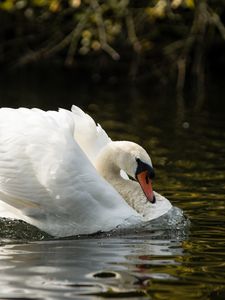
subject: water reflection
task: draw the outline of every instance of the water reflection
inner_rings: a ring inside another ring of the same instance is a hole
[[[139,291],[140,287],[147,286],[152,278],[161,279],[169,279],[174,280],[174,276],[159,270],[165,266],[170,267],[180,264],[175,257],[182,255],[181,241],[157,240],[152,240],[147,236],[131,236],[128,238],[88,239],[39,242],[29,244],[7,245],[1,248],[0,254],[1,264],[4,269],[4,276],[0,277],[1,290],[0,293],[1,297],[18,297],[22,296],[43,298],[52,297],[58,299],[69,298],[73,296],[112,293],[116,296],[121,295],[139,296],[144,294],[144,291]]]

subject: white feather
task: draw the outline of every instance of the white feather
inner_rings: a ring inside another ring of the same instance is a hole
[[[0,110],[0,199],[12,207],[11,212],[16,218],[18,213],[20,218],[37,226],[43,230],[55,236],[65,236],[84,233],[91,233],[100,230],[109,230],[120,224],[126,219],[137,214],[122,198],[96,171],[73,137],[74,129],[73,113],[62,110],[58,112],[44,112],[36,109],[32,110],[24,109],[14,110],[5,108]]]
[[[87,114],[83,112],[80,108],[74,105],[73,105],[71,110],[74,116],[75,124],[76,122],[76,131],[75,129],[74,135],[75,139],[86,154],[90,160],[94,163],[95,160],[100,151],[102,150],[104,146],[110,142],[111,142],[111,140],[108,136],[104,130],[100,125],[101,124],[96,124],[92,118]]]

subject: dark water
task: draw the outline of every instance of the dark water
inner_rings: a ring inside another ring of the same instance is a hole
[[[208,98],[201,109],[197,110],[195,101],[177,102],[174,95],[163,91],[157,92],[151,86],[143,91],[127,86],[99,86],[95,87],[68,83],[64,80],[49,84],[44,80],[18,77],[18,82],[10,85],[5,81],[1,89],[1,104],[6,106],[37,106],[43,108],[69,107],[73,102],[88,111],[108,132],[112,138],[133,140],[144,146],[151,155],[156,171],[155,189],[170,199],[174,205],[181,208],[191,221],[191,225],[185,233],[177,231],[172,232],[155,227],[153,230],[116,235],[81,237],[76,239],[31,241],[33,239],[18,233],[13,235],[11,226],[7,237],[1,226],[0,269],[0,299],[98,299],[103,298],[122,299],[204,299],[221,300],[225,298],[225,127],[224,108],[220,100],[225,94],[214,87],[209,92]],[[25,229],[19,225],[16,230],[20,231]]]

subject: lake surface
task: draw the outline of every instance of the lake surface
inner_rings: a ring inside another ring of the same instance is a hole
[[[0,99],[3,106],[23,106],[53,109],[59,106],[69,108],[72,103],[79,105],[91,114],[107,131],[113,139],[127,139],[140,143],[151,155],[156,172],[154,188],[169,199],[176,206],[182,209],[192,224],[184,231],[179,229],[171,231],[166,226],[147,230],[87,237],[80,237],[62,240],[43,238],[39,234],[37,242],[31,238],[21,238],[24,227],[8,227],[8,237],[5,228],[1,227],[0,268],[0,299],[94,299],[108,298],[117,299],[205,299],[220,300],[225,299],[225,144],[225,129],[224,106],[220,98],[225,95],[225,91],[220,91],[215,87],[210,89],[207,99],[201,109],[196,101],[187,101],[177,100],[173,94],[162,90],[158,92],[151,86],[142,90],[128,86],[121,87],[111,80],[111,86],[93,86],[68,82],[64,79],[49,83],[45,77],[33,79],[24,75],[10,84],[6,79],[1,81]],[[18,232],[13,234],[12,229]]]

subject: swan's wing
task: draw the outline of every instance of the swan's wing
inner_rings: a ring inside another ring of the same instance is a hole
[[[97,173],[95,169],[74,139],[73,134],[73,117],[71,112],[60,111],[59,113],[24,109],[15,110],[11,109],[0,109],[0,199],[10,206],[14,215],[37,226],[52,235],[61,236],[84,233],[91,233],[100,230],[110,230],[131,216],[137,216],[134,210],[130,208],[116,191],[103,179]]]
[[[74,116],[75,125],[75,129],[74,136],[76,140],[88,157],[93,164],[97,156],[103,148],[105,146],[112,141],[100,124],[96,124],[94,120],[90,116],[84,112],[77,106],[73,105],[71,109]],[[125,172],[121,170],[120,174],[124,179],[129,180],[129,178]]]
[[[87,114],[83,112],[80,108],[74,105],[73,105],[71,109],[72,112],[74,116],[75,126],[75,133],[74,131],[75,138],[78,143],[83,150],[91,161],[94,162],[95,159],[98,154],[106,144],[108,144],[111,140],[110,138],[105,131],[100,125],[101,124],[96,124],[94,120]]]
[[[37,207],[40,205],[39,200],[47,197],[48,195],[45,189],[34,175],[34,171],[32,163],[29,158],[29,153],[32,146],[32,140],[34,138],[37,127],[35,126],[36,118],[32,118],[33,126],[30,126],[31,115],[29,114],[29,110],[22,110],[18,111],[11,109],[5,109],[0,109],[0,197],[8,202],[10,198],[10,204],[18,209],[22,209],[26,207]]]

